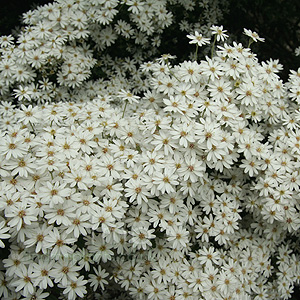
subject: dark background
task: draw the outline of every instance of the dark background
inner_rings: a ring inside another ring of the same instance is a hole
[[[295,48],[300,45],[300,0],[229,0],[228,13],[224,13],[224,18],[219,25],[223,25],[228,32],[236,37],[237,41],[241,41],[245,37],[243,34],[243,28],[250,29],[259,33],[260,36],[265,38],[265,43],[253,43],[251,47],[257,54],[260,60],[266,60],[270,58],[277,59],[284,65],[284,69],[280,75],[283,80],[287,80],[290,69],[297,70],[300,65],[300,57],[296,57],[294,53]],[[21,14],[39,5],[54,2],[50,0],[8,0],[0,6],[0,35],[6,35],[10,34],[12,29],[21,24]]]
[[[22,18],[21,17],[22,14],[39,5],[43,5],[55,1],[43,0],[5,0],[7,1],[2,0],[1,2],[0,0],[0,35],[6,35],[10,34],[12,29],[13,29],[17,26],[20,26]]]
[[[256,31],[261,37],[265,38],[265,43],[253,43],[251,47],[257,52],[260,60],[266,60],[270,58],[277,59],[285,66],[281,76],[285,81],[288,77],[289,69],[297,70],[300,65],[300,56],[296,57],[294,51],[300,44],[300,0],[229,0],[230,4],[229,13],[224,16],[224,26],[226,25],[229,32],[239,36],[242,34],[243,28],[250,29]]]

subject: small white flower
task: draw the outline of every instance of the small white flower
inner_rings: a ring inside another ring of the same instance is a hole
[[[174,250],[175,249],[182,249],[186,247],[189,241],[189,231],[182,226],[178,226],[180,227],[169,227],[167,231],[167,240],[172,243],[171,244]]]
[[[85,293],[87,293],[86,286],[87,280],[84,280],[84,276],[80,276],[73,281],[69,281],[67,284],[67,287],[64,289],[63,294],[67,294],[68,298],[68,300],[72,300],[76,298],[77,296],[81,298],[83,298]],[[62,287],[64,287],[63,285]]]
[[[123,100],[127,100],[131,105],[133,102],[138,103],[140,98],[140,97],[133,94],[129,91],[127,91],[123,89],[119,92],[118,97],[121,98]]]
[[[224,31],[223,26],[217,26],[213,25],[209,28],[212,30],[212,34],[217,36],[216,37],[217,41],[225,41],[223,40],[227,39],[228,35],[226,34],[227,30],[225,30]]]
[[[187,35],[187,36],[191,41],[188,43],[192,44],[196,44],[201,47],[202,46],[206,44],[209,44],[210,43],[210,39],[208,38],[203,37],[202,34],[201,34],[197,31],[196,30],[194,35]]]
[[[101,266],[98,266],[97,270],[95,267],[93,269],[95,273],[96,274],[89,274],[89,278],[91,279],[87,280],[90,282],[91,287],[93,287],[93,290],[96,291],[100,285],[100,287],[103,291],[105,288],[104,286],[108,284],[108,282],[105,278],[110,274],[106,272],[106,270],[101,268]]]
[[[177,175],[174,173],[173,173],[172,169],[165,168],[163,172],[155,172],[153,175],[153,184],[156,185],[157,185],[157,190],[163,193],[168,192],[166,193],[175,192],[175,186],[179,184],[178,180],[178,175]]]
[[[14,91],[13,89],[15,97],[20,101],[24,99],[29,100],[27,101],[31,101],[31,96],[32,92],[29,88],[28,86],[24,86],[24,87],[20,85],[19,85],[18,89],[14,89]]]
[[[251,39],[252,37],[252,40],[256,42],[259,41],[263,42],[266,40],[263,38],[259,37],[259,35],[255,32],[244,28],[244,34],[250,37]]]
[[[129,240],[129,243],[132,243],[133,247],[139,249],[143,249],[145,250],[152,245],[152,242],[150,240],[155,238],[156,236],[152,233],[156,230],[152,229],[150,229],[146,227],[136,227],[132,229],[130,233],[133,237]]]

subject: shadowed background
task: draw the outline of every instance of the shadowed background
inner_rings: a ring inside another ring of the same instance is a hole
[[[260,36],[265,38],[265,43],[254,43],[251,47],[260,60],[266,60],[270,58],[277,59],[284,65],[284,69],[280,75],[283,80],[287,80],[290,69],[296,70],[300,65],[300,56],[296,57],[294,51],[296,47],[300,46],[300,1],[298,0],[236,0],[228,0],[228,8],[223,17],[221,24],[214,25],[223,25],[226,30],[240,41],[244,40],[243,27],[257,32]],[[39,5],[54,2],[50,0],[8,0],[0,9],[0,35],[7,35],[11,33],[13,29],[21,25],[21,15],[29,10],[34,8]],[[176,54],[179,59],[184,57],[184,49],[178,49]],[[178,32],[180,38],[187,39],[182,32]],[[166,50],[162,48],[162,53]]]

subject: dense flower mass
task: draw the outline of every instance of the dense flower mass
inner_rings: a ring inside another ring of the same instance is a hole
[[[176,57],[170,54],[159,55],[149,49],[162,41],[162,34],[173,22],[172,8],[179,6],[188,12],[201,5],[208,21],[213,19],[208,1],[83,1],[58,1],[27,13],[24,20],[27,25],[15,42],[11,36],[1,38],[0,78],[2,99],[0,106],[0,246],[3,250],[0,277],[0,296],[4,299],[110,299],[165,300],[234,299],[238,300],[289,299],[300,282],[300,251],[298,243],[300,224],[299,169],[300,153],[299,102],[300,70],[291,72],[289,82],[283,83],[278,74],[282,67],[277,60],[259,61],[249,47],[229,40],[223,26],[210,25],[203,28],[184,19],[179,27],[188,29],[186,43],[195,44],[195,53],[191,53],[190,60],[174,61]],[[96,55],[123,38],[131,56],[124,58]],[[244,29],[251,42],[264,41],[253,31]],[[199,60],[202,49],[205,55]]]

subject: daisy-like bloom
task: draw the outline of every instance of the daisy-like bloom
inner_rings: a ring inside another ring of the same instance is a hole
[[[89,215],[97,208],[99,199],[98,197],[93,197],[93,195],[91,195],[90,191],[84,191],[80,193],[80,197],[74,199],[74,200],[76,203],[76,211],[80,211],[83,214],[87,213]]]
[[[139,258],[137,259],[133,259],[129,261],[127,261],[123,264],[123,268],[122,272],[124,275],[124,277],[131,279],[135,277],[139,278],[143,272],[143,269],[142,262]]]
[[[33,276],[33,266],[29,264],[29,266],[16,271],[16,276],[17,274],[18,279],[13,281],[11,285],[15,287],[15,291],[18,292],[22,290],[22,294],[25,296],[27,296],[34,293],[33,279],[32,274]]]
[[[75,133],[75,135],[78,139],[80,143],[80,149],[83,153],[87,154],[91,154],[96,147],[97,147],[97,143],[93,140],[94,136],[95,135],[91,132],[87,130],[83,129],[78,129]]]
[[[155,147],[155,151],[159,151],[161,149],[163,150],[165,155],[172,154],[174,153],[174,150],[172,149],[176,149],[178,147],[172,140],[172,138],[168,132],[164,130],[160,130],[159,133],[154,135],[154,139],[151,142],[151,144],[156,145]]]
[[[76,213],[76,214],[71,220],[70,219],[71,223],[66,230],[67,235],[68,234],[72,233],[76,239],[78,239],[80,235],[86,236],[87,234],[87,229],[91,227],[91,224],[88,222],[86,221],[90,220],[90,216],[87,214],[81,214],[81,212],[77,210]]]
[[[131,168],[130,169],[134,168],[136,164],[140,157],[139,152],[131,149],[126,149],[125,148],[124,153],[120,158],[120,160],[121,164],[125,164],[127,168]]]
[[[166,95],[170,96],[174,93],[174,89],[176,85],[176,78],[169,76],[166,75],[165,77],[160,76],[163,78],[157,77],[160,79],[152,79],[152,83],[154,87],[156,92],[160,92],[164,94],[162,95]],[[155,98],[153,99],[150,98],[149,100],[155,101]],[[151,98],[151,93],[148,97],[150,96]]]
[[[64,201],[61,205],[61,203],[54,206],[53,207],[49,207],[45,209],[45,217],[48,221],[49,224],[57,223],[55,224],[59,225],[63,224],[63,225],[67,226],[71,225],[71,219],[75,217],[75,216],[74,212],[76,208],[73,204],[72,201]]]
[[[31,96],[32,92],[29,88],[28,86],[24,86],[24,87],[20,85],[19,85],[18,89],[14,89],[13,92],[14,90],[14,95],[19,101],[23,101],[21,100],[25,99],[29,101],[31,101]]]
[[[73,254],[76,259],[77,263],[80,267],[81,269],[85,268],[83,269],[88,272],[90,271],[90,266],[93,262],[92,260],[92,256],[90,252],[85,248],[80,249],[79,247]]]
[[[183,112],[185,109],[184,102],[183,98],[179,95],[174,95],[176,96],[170,95],[170,97],[168,98],[164,98],[163,101],[165,105],[164,110],[164,111],[168,112],[177,113],[183,114]]]
[[[181,80],[182,80],[185,82],[197,83],[200,81],[201,75],[200,73],[201,71],[200,67],[198,63],[194,61],[183,61],[185,62],[181,63],[178,69],[179,70],[176,70]]]
[[[81,267],[76,265],[76,259],[72,259],[60,257],[55,263],[49,271],[49,276],[53,278],[55,283],[60,283],[64,286],[66,286],[68,282],[72,280],[76,280],[78,277],[78,271],[80,271]]]
[[[70,188],[74,187],[78,188],[80,190],[88,190],[88,188],[92,186],[92,179],[83,175],[81,170],[72,169],[70,173],[69,171],[64,178],[64,182],[69,184]]]
[[[122,88],[118,95],[118,97],[122,99],[123,100],[127,100],[129,104],[135,103],[139,103],[139,101],[140,97],[133,94],[129,91],[127,91],[123,89]]]
[[[116,178],[120,178],[120,174],[123,169],[124,169],[120,162],[120,160],[114,159],[114,157],[108,154],[104,154],[106,155],[101,156],[101,161],[100,159],[98,164],[99,170],[99,175],[102,176]]]
[[[221,62],[222,62],[218,57],[214,57],[213,60],[206,56],[206,60],[201,61],[200,66],[201,75],[205,75],[209,80],[213,81],[219,79],[224,73],[223,71]]]
[[[155,229],[158,225],[165,228],[167,227],[167,219],[170,215],[170,214],[167,210],[163,208],[159,208],[158,205],[155,204],[154,203],[148,211],[146,215],[150,217],[149,222],[151,222],[152,225]]]
[[[172,126],[173,131],[172,129],[170,132],[171,135],[174,140],[178,140],[180,146],[182,146],[186,148],[188,147],[188,143],[192,143],[195,142],[194,132],[193,128],[194,129],[193,123],[187,123],[183,122],[181,123],[174,123]]]
[[[197,268],[192,272],[190,272],[190,276],[188,277],[189,287],[189,288],[193,289],[193,292],[201,292],[201,293],[205,290],[203,289],[207,289],[208,281],[207,276],[204,272]]]
[[[16,116],[19,120],[21,122],[25,124],[25,125],[29,123],[32,125],[33,124],[38,123],[42,116],[42,111],[37,107],[32,107],[32,105],[29,105],[27,108],[26,106],[22,104],[21,107],[21,109],[16,112]],[[29,91],[28,92],[29,94]]]
[[[24,243],[26,247],[30,247],[34,245],[36,245],[35,252],[38,253],[41,251],[45,254],[46,254],[47,250],[48,249],[44,248],[44,239],[47,234],[52,230],[52,226],[48,226],[48,225],[44,223],[42,226],[39,226],[30,230],[29,230],[26,241]]]
[[[242,63],[237,59],[232,58],[228,58],[225,62],[222,63],[222,69],[224,73],[225,76],[230,76],[235,80],[237,80],[240,76],[242,74],[246,72],[246,68],[244,64]]]
[[[145,294],[143,295],[146,295],[147,299],[160,300],[166,299],[166,285],[163,283],[159,283],[155,280],[150,277],[143,277],[141,278],[145,278],[144,286],[145,288]]]
[[[88,250],[91,254],[95,254],[93,256],[93,261],[98,263],[101,261],[100,260],[105,263],[108,261],[112,260],[113,255],[114,257],[114,253],[111,249],[113,248],[113,244],[109,243],[106,242],[101,233],[97,236],[96,237],[93,233],[92,236],[88,236],[86,239],[88,243]]]
[[[178,177],[179,176],[175,174],[172,169],[168,168],[165,168],[163,172],[159,171],[155,172],[153,175],[153,184],[157,186],[157,190],[162,194],[166,192],[168,193],[173,192],[175,192],[175,186],[179,184],[178,180],[177,182]]]
[[[214,80],[211,84],[208,84],[208,88],[206,89],[210,92],[210,96],[214,99],[218,101],[224,101],[230,97],[232,96],[231,87],[231,82],[226,80],[222,77],[222,78]]]
[[[192,84],[188,83],[177,83],[175,87],[174,93],[179,96],[179,99],[188,100],[192,100],[194,99],[194,95],[196,91],[193,86]]]
[[[209,44],[210,43],[210,39],[208,38],[202,37],[204,36],[197,31],[196,30],[194,35],[187,35],[187,36],[191,41],[188,42],[191,44],[196,44],[201,47],[202,46],[206,44]]]
[[[45,248],[52,248],[51,253],[51,258],[56,257],[59,255],[66,257],[75,251],[67,245],[68,244],[72,244],[76,242],[76,238],[69,238],[68,234],[66,232],[62,232],[62,234],[56,227],[51,231],[49,232],[47,236],[45,236]]]
[[[73,281],[69,281],[66,286],[66,287],[63,292],[63,294],[67,294],[68,298],[68,300],[71,300],[76,299],[77,296],[81,298],[83,298],[85,293],[87,293],[86,286],[85,286],[88,281],[89,280],[84,280],[84,276],[80,276]],[[62,287],[64,287],[63,285]]]
[[[259,35],[255,32],[244,28],[244,34],[251,38],[252,40],[256,42],[259,41],[263,42],[266,40],[263,38],[259,37]]]
[[[220,257],[219,256],[219,252],[212,247],[209,247],[208,249],[205,247],[201,248],[203,249],[199,249],[198,254],[199,254],[198,259],[202,265],[203,264],[212,265],[212,263],[216,265],[219,265],[219,261]]]
[[[206,169],[204,162],[197,159],[196,156],[188,156],[186,157],[185,158],[185,163],[182,167],[179,172],[178,172],[180,176],[182,176],[184,181],[185,181],[189,180],[193,182],[197,182],[199,178],[199,177],[203,177],[205,169]]]
[[[33,173],[34,172],[33,169],[36,168],[36,163],[35,165],[36,158],[31,156],[32,155],[28,154],[23,157],[21,157],[9,160],[6,164],[5,168],[9,170],[11,170],[11,175],[14,176],[18,174],[19,176],[24,177],[28,177],[29,173]]]
[[[5,48],[11,46],[13,44],[14,38],[12,35],[4,35],[0,37],[0,43],[1,47]]]
[[[150,152],[151,151],[146,151],[141,154],[140,161],[142,163],[144,170],[147,174],[151,176],[155,171],[158,171],[162,169],[165,162],[163,158],[163,154],[162,153],[158,151],[154,151]]]
[[[97,206],[95,210],[96,211],[92,211],[91,221],[92,225],[92,230],[101,229],[103,233],[110,232],[110,230],[109,228],[113,226],[115,222],[115,218],[113,218],[111,211],[106,211],[103,207]]]
[[[182,193],[178,192],[171,193],[169,194],[165,194],[161,196],[160,197],[160,207],[163,208],[168,208],[170,213],[173,214],[179,211],[180,208],[184,207],[183,197]]]
[[[211,118],[202,119],[201,117],[200,122],[202,123],[197,123],[197,126],[195,131],[196,135],[196,140],[198,137],[198,142],[199,146],[204,148],[205,149],[213,149],[211,148],[216,147],[221,143],[222,137],[222,131],[218,122],[214,122]]]
[[[194,203],[194,199],[192,197],[188,196],[187,200],[187,204],[185,205],[181,208],[180,209],[178,216],[178,220],[183,223],[187,223],[192,226],[198,221],[198,217],[201,213],[201,212],[200,208],[196,206],[195,207],[191,204]]]
[[[224,30],[222,25],[220,26],[212,25],[210,28],[212,32],[212,34],[216,36],[217,41],[225,41],[226,38],[227,40],[228,35],[226,34],[227,30]]]
[[[3,264],[6,270],[6,275],[8,276],[12,276],[18,272],[23,269],[26,269],[26,265],[30,264],[30,260],[27,252],[23,251],[20,252],[15,250],[12,250],[7,258],[3,260]]]
[[[170,59],[175,59],[176,57],[176,56],[169,54],[164,54],[162,55],[161,56],[161,57],[156,59],[157,62],[161,63],[165,61],[172,60]]]
[[[99,172],[99,162],[97,158],[93,156],[89,156],[88,154],[84,154],[86,155],[77,158],[72,160],[70,160],[70,168],[73,169],[77,170],[81,170],[81,173],[82,177],[86,177],[91,178],[94,174]]]
[[[134,31],[129,23],[128,23],[123,20],[118,20],[114,27],[116,32],[120,35],[120,34],[126,38],[130,38],[130,37],[134,32]]]
[[[171,263],[170,259],[168,259],[160,258],[157,263],[152,264],[151,269],[152,267],[151,273],[152,277],[159,283],[163,282],[163,283],[167,285],[171,280]]]
[[[0,154],[8,160],[12,157],[16,158],[20,158],[25,156],[28,151],[28,146],[23,140],[21,136],[16,136],[18,137],[14,138],[8,135],[4,135],[6,136],[1,136],[0,153]]]
[[[168,227],[167,232],[167,239],[171,244],[173,249],[182,249],[186,247],[189,242],[189,231],[182,226],[181,225],[178,227],[176,226],[172,227]]]
[[[75,136],[67,135],[64,136],[60,134],[56,137],[55,142],[55,150],[56,150],[58,154],[56,155],[61,159],[63,159],[68,158],[66,159],[74,158],[77,156],[80,148],[80,143]]]
[[[125,184],[126,188],[125,189],[125,197],[130,197],[129,201],[132,202],[135,200],[137,200],[138,205],[141,205],[143,201],[144,202],[148,203],[148,198],[152,197],[151,196],[151,194],[147,189],[144,182],[140,179],[136,180],[128,180]]]
[[[28,202],[25,198],[22,201],[14,203],[14,204],[11,208],[10,212],[6,214],[6,217],[10,219],[7,226],[14,227],[18,232],[24,224],[29,225],[33,222],[37,220],[37,218],[35,214],[35,210],[33,207],[29,207]]]
[[[91,279],[87,280],[90,282],[91,288],[92,286],[94,291],[96,291],[98,288],[99,286],[103,291],[105,288],[104,286],[108,284],[108,282],[105,278],[109,275],[109,272],[108,274],[104,268],[103,270],[99,264],[97,270],[94,266],[93,269],[95,273],[96,274],[89,274],[89,278]]]
[[[241,162],[243,163],[239,166],[244,169],[244,172],[249,174],[251,177],[255,175],[253,174],[258,174],[259,171],[262,163],[260,163],[262,162],[255,157],[251,157],[253,158],[245,159],[244,158]]]
[[[65,199],[65,197],[70,196],[71,192],[71,189],[66,187],[66,183],[61,183],[58,181],[53,182],[53,183],[48,181],[42,186],[37,190],[37,193],[40,198],[42,203],[49,204],[51,208],[60,203],[64,203]]]
[[[40,259],[39,258],[38,263],[33,263],[33,275],[32,273],[33,283],[36,288],[37,286],[41,289],[46,289],[49,285],[49,287],[53,287],[54,285],[50,277],[50,274],[52,269],[55,262],[54,261],[47,258],[45,259]]]
[[[122,183],[119,182],[115,180],[111,177],[101,177],[101,184],[99,179],[99,183],[100,183],[94,190],[94,194],[99,197],[101,198],[103,196],[109,197],[115,199],[120,198],[122,195],[123,187]]]
[[[229,296],[235,289],[237,282],[238,284],[237,278],[233,276],[230,272],[227,272],[222,270],[217,276],[217,284],[218,288],[223,295]]]
[[[129,243],[131,243],[134,248],[146,250],[148,246],[149,247],[152,246],[152,242],[150,240],[155,238],[156,236],[152,233],[156,230],[154,229],[150,229],[147,227],[135,227],[130,231],[130,235],[132,235],[132,237],[129,241]]]
[[[117,219],[122,219],[125,213],[125,209],[124,208],[129,206],[126,204],[124,205],[125,202],[117,198],[113,198],[107,197],[104,196],[100,203],[99,203],[101,207],[103,207],[106,212],[110,212],[113,217]]]
[[[145,284],[146,286],[145,280],[143,277],[139,278],[134,277],[132,280],[132,284],[129,288],[129,294],[133,297],[140,300],[144,299],[145,291]]]
[[[241,100],[241,103],[245,105],[247,105],[254,106],[258,104],[259,99],[262,95],[262,93],[259,87],[260,86],[255,86],[251,80],[252,79],[247,79],[239,85],[239,86],[235,91],[239,94],[237,97],[238,100]]]
[[[139,142],[141,137],[139,136],[138,131],[135,125],[129,123],[120,128],[120,137],[118,137],[122,140],[124,140],[125,144],[130,144],[134,146]]]

